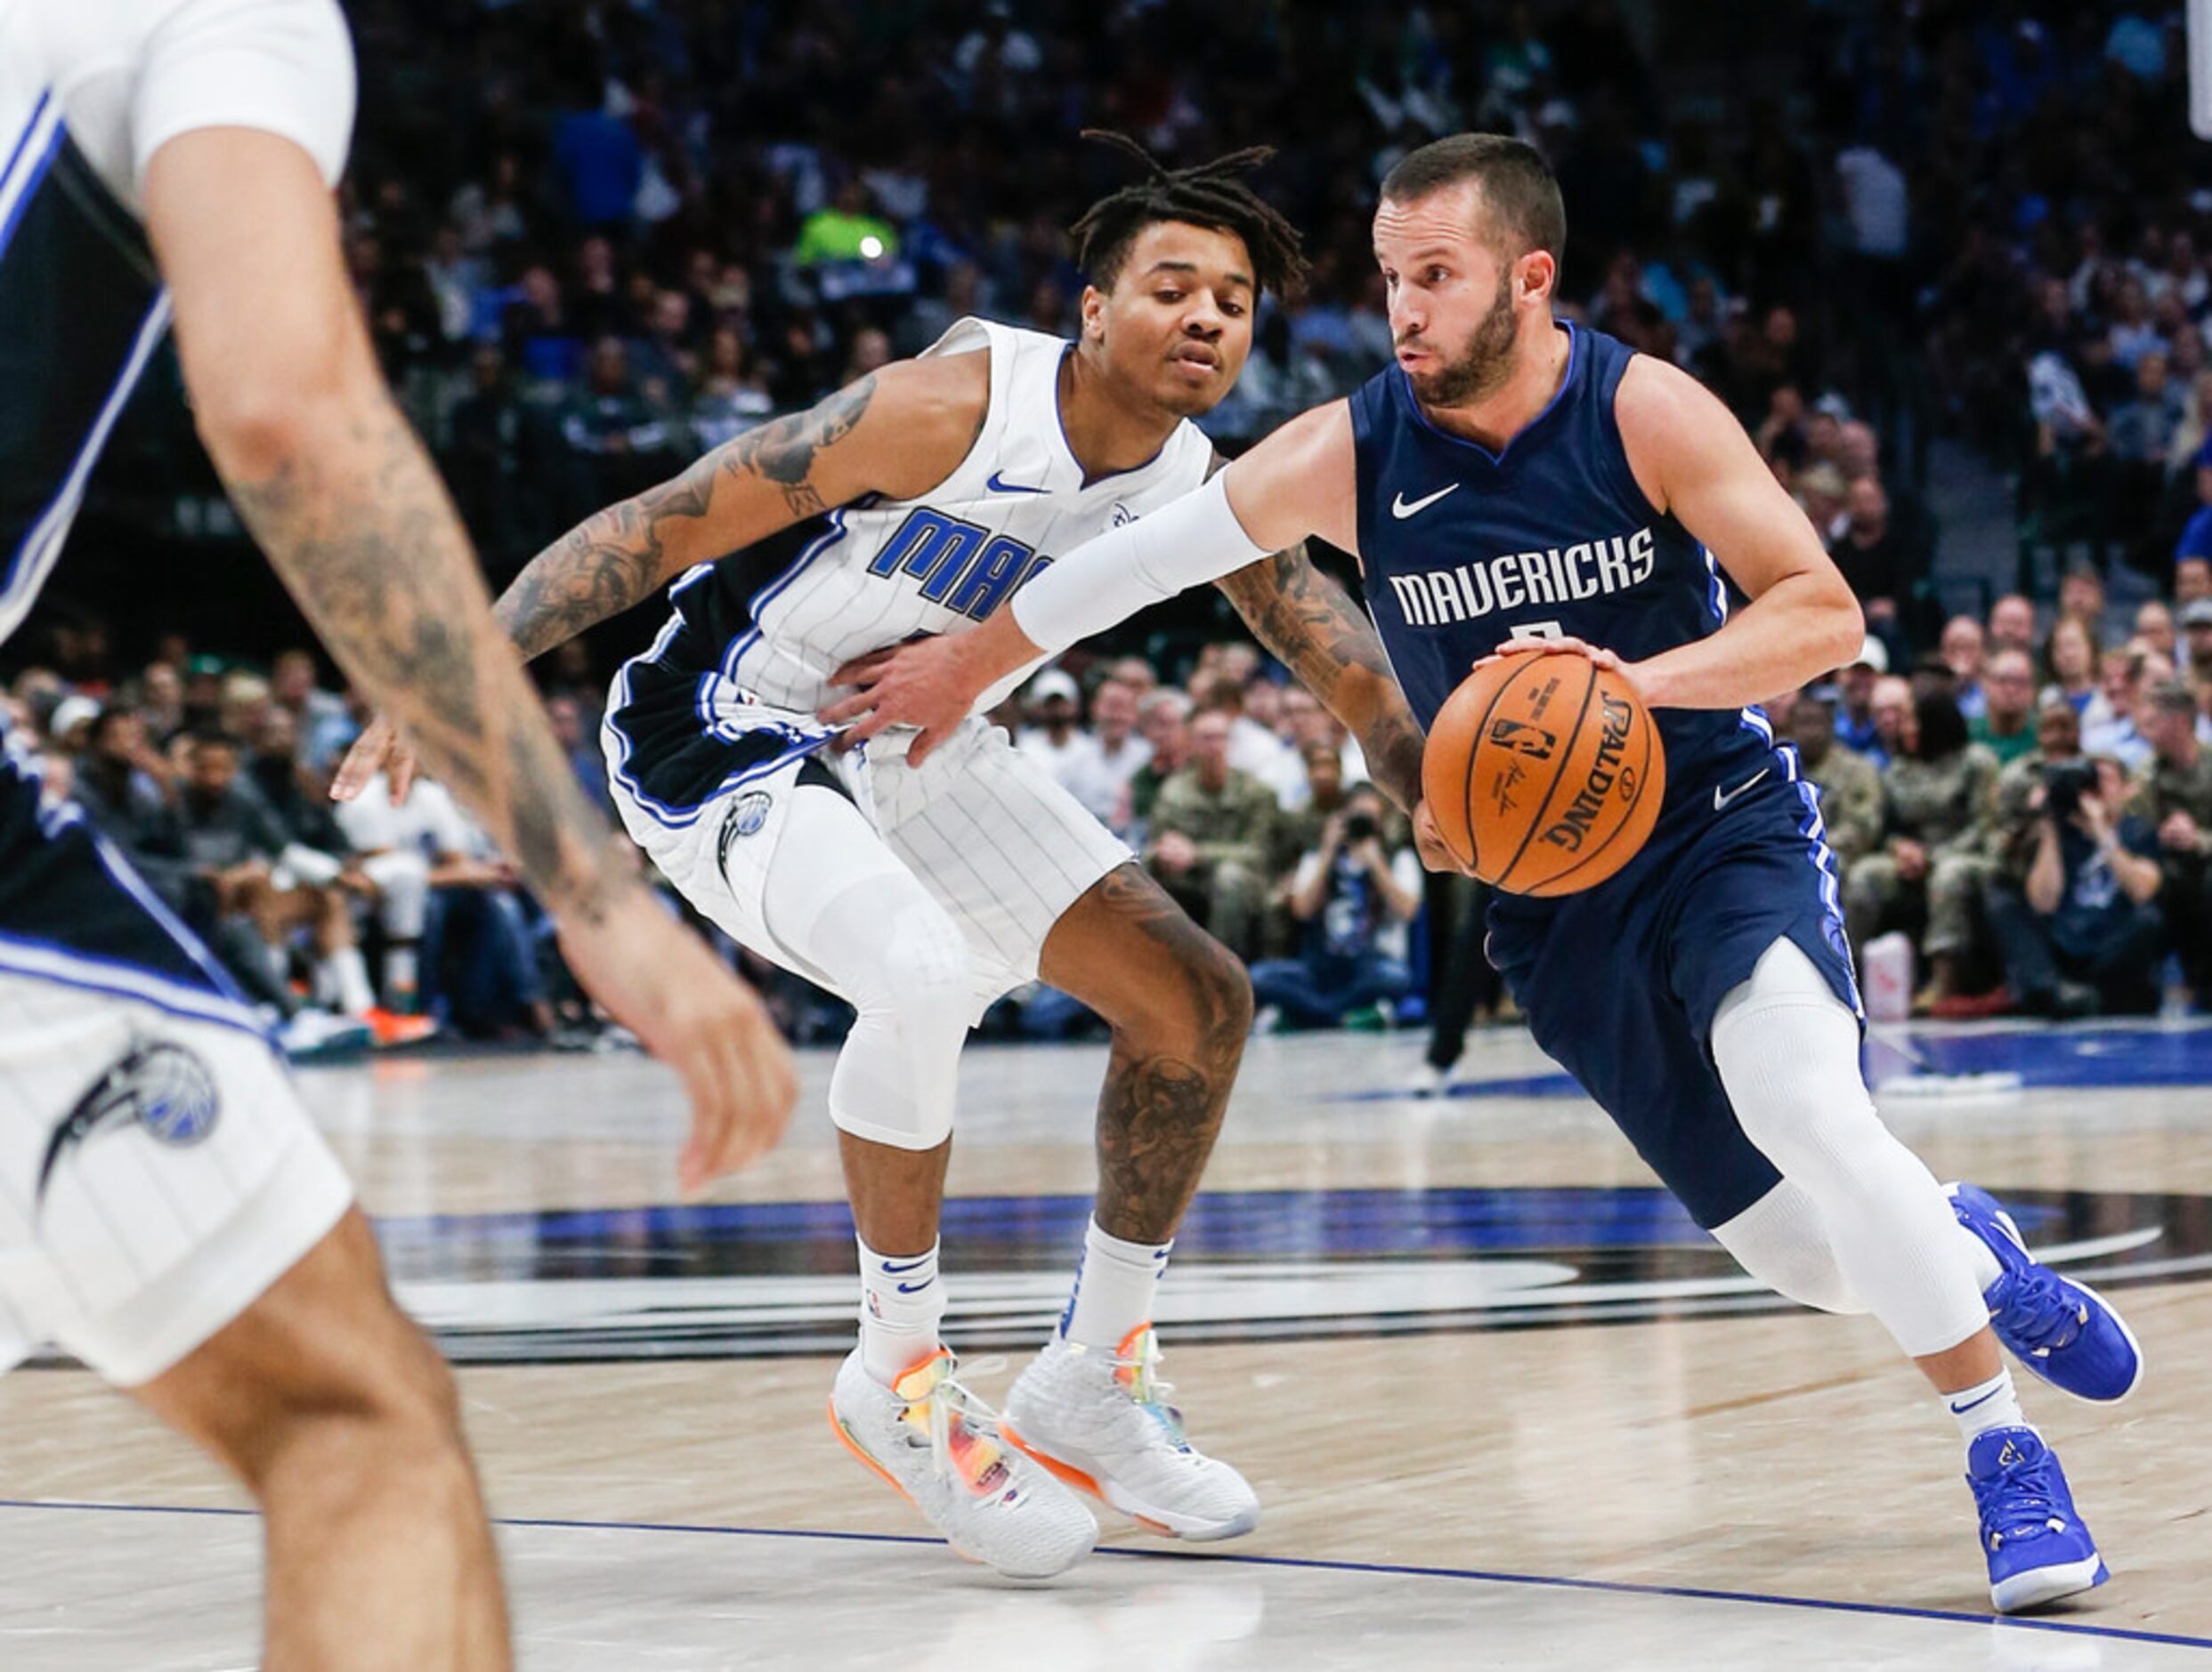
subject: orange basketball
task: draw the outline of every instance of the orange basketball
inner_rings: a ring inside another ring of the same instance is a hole
[[[1665,791],[1665,757],[1657,728],[1641,697],[1620,676],[1575,653],[1519,653],[1479,666],[1446,701],[1430,730],[1423,761],[1423,790],[1446,844],[1484,881],[1510,893],[1548,897],[1581,891],[1611,878],[1638,853],[1656,823]]]

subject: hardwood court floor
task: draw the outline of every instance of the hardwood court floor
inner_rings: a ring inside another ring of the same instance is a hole
[[[2115,1579],[2052,1627],[1990,1623],[1954,1432],[1876,1325],[1775,1307],[1680,1218],[1610,1128],[1519,1035],[1483,1035],[1461,1068],[1480,1093],[1420,1103],[1393,1096],[1419,1051],[1407,1038],[1344,1036],[1255,1042],[1220,1149],[1162,1295],[1167,1368],[1196,1441],[1244,1469],[1266,1506],[1253,1537],[1203,1550],[1160,1544],[1106,1513],[1102,1554],[1050,1587],[1011,1587],[956,1561],[826,1433],[822,1403],[851,1313],[850,1246],[821,1098],[830,1059],[807,1059],[809,1102],[784,1152],[697,1207],[669,1205],[678,1108],[661,1072],[632,1058],[503,1058],[318,1069],[304,1084],[377,1213],[401,1294],[458,1360],[470,1429],[508,1551],[525,1667],[2112,1667],[2212,1666],[2212,1441],[2200,1412],[2212,1333],[2212,1030],[1924,1034],[1897,1042],[1924,1072],[1884,1093],[1884,1113],[1943,1176],[1971,1176],[2018,1203],[2030,1236],[2123,1301],[2151,1361],[2144,1389],[2119,1408],[2080,1407],[2022,1376],[2030,1412],[2059,1448]],[[255,1522],[209,1465],[79,1371],[36,1368],[0,1382],[0,1667],[237,1668],[252,1663]],[[979,1049],[968,1058],[945,1246],[956,1340],[1012,1346],[1040,1338],[1064,1293],[1089,1184],[1088,1126],[1098,1049]]]

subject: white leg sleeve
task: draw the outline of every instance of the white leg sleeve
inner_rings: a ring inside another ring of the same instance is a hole
[[[784,827],[763,884],[768,929],[791,954],[828,978],[859,1011],[832,1075],[830,1095],[831,1118],[841,1130],[871,1141],[912,1150],[932,1149],[951,1135],[958,1064],[972,1006],[972,967],[968,944],[955,921],[889,849],[859,810],[834,790],[804,785],[793,792]]]
[[[1943,1191],[1924,1165],[1882,1124],[1860,1075],[1858,1023],[1805,954],[1787,940],[1779,940],[1762,955],[1749,979],[1729,994],[1715,1012],[1712,1050],[1731,1105],[1746,1134],[1818,1212],[1846,1294],[1860,1296],[1909,1356],[1923,1357],[1955,1347],[1988,1324],[1988,1311],[1975,1280],[1973,1256]],[[1764,1201],[1731,1225],[1758,1213]]]
[[[1803,1305],[1835,1313],[1859,1314],[1869,1310],[1845,1280],[1816,1205],[1802,1187],[1785,1179],[1749,1208],[1714,1230],[1712,1234],[1748,1274],[1782,1295]]]

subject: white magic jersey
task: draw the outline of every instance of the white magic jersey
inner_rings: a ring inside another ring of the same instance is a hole
[[[692,814],[737,773],[761,765],[768,752],[800,753],[823,740],[810,717],[835,694],[829,678],[849,660],[921,635],[957,630],[989,617],[1028,576],[1103,531],[1150,513],[1203,484],[1212,456],[1208,438],[1185,421],[1146,465],[1086,483],[1058,419],[1058,369],[1073,345],[1057,337],[971,318],[957,323],[927,353],[935,356],[987,349],[990,359],[989,409],[968,455],[942,483],[918,499],[867,499],[836,511],[786,570],[749,591],[740,557],[694,568],[671,588],[677,611],[649,651],[624,667],[612,701],[617,779],[667,821]],[[1031,670],[1019,670],[982,696],[977,711],[995,706]],[[763,709],[782,711],[780,743],[749,718]]]

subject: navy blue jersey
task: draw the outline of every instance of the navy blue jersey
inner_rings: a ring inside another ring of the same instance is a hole
[[[1567,375],[1553,402],[1500,453],[1438,429],[1420,409],[1405,372],[1394,364],[1351,395],[1357,470],[1357,534],[1366,599],[1398,677],[1424,728],[1471,668],[1509,637],[1573,636],[1638,661],[1713,633],[1726,618],[1727,592],[1714,558],[1674,517],[1653,507],[1631,474],[1615,416],[1615,393],[1633,351],[1609,336],[1572,325]],[[1657,710],[1667,764],[1666,815],[1701,800],[1709,813],[1713,791],[1776,766],[1770,726],[1760,710]]]

